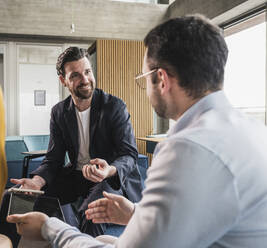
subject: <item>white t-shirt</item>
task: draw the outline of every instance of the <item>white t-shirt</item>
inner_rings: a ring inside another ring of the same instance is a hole
[[[91,158],[90,157],[89,152],[90,134],[89,136],[90,116],[90,106],[89,108],[81,112],[76,108],[75,107],[77,119],[79,132],[79,148],[77,164],[76,170],[81,170],[83,166],[83,165],[88,164]]]

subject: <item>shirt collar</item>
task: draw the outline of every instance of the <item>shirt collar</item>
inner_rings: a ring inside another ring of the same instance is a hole
[[[198,101],[183,113],[181,117],[177,120],[173,127],[169,129],[168,133],[167,131],[167,136],[169,136],[180,131],[190,125],[190,123],[194,122],[195,119],[199,118],[200,115],[207,111],[211,109],[216,109],[220,108],[231,107],[231,105],[222,90],[221,90],[209,94]]]

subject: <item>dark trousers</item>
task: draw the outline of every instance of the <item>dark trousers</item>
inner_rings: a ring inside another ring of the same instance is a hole
[[[85,215],[85,211],[89,203],[95,200],[103,197],[103,191],[122,195],[122,190],[115,190],[108,184],[106,180],[100,183],[94,183],[89,181],[85,179],[80,171],[75,171],[69,174],[63,172],[58,175],[54,181],[49,185],[44,187],[43,189],[45,192],[45,196],[57,197],[59,200],[61,205],[74,202],[80,199],[80,204],[75,204],[76,208],[73,213],[76,213],[79,223],[79,227],[80,231],[88,234],[94,237],[104,234],[107,224],[95,224],[90,220],[86,220]],[[16,228],[15,224],[11,224],[6,222],[6,218],[8,210],[10,195],[9,193],[5,192],[2,201],[0,212],[0,233],[7,235],[12,241],[13,247],[17,247],[20,237],[16,232]]]

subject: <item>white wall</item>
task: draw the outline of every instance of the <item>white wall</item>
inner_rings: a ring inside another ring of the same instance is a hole
[[[19,64],[19,77],[20,81],[19,90],[20,94],[19,109],[19,135],[49,134],[49,125],[51,108],[59,101],[59,83],[58,78],[56,72],[55,65],[24,64]],[[34,90],[46,90],[46,102],[45,106],[34,106]]]

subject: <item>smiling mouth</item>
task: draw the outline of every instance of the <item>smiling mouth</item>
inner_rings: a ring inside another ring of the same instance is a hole
[[[81,86],[77,89],[86,90],[91,89],[91,86],[89,85],[84,85],[86,86]]]

